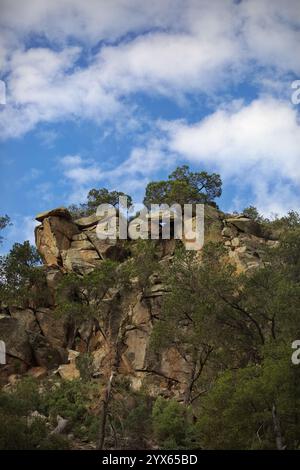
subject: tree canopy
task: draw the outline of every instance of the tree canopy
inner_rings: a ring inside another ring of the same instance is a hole
[[[109,204],[116,208],[119,208],[119,197],[123,196],[127,197],[127,206],[129,209],[132,205],[132,198],[127,194],[123,192],[119,191],[110,191],[106,188],[94,189],[89,190],[87,197],[87,202],[77,205],[73,205],[69,206],[69,210],[74,218],[79,217],[87,216],[92,214],[96,212],[97,208],[100,204]]]
[[[7,227],[9,225],[11,225],[10,219],[8,215],[3,215],[5,216],[0,216],[0,231],[1,231]],[[1,237],[0,235],[0,244],[2,243],[3,239],[2,235]]]
[[[147,185],[144,200],[144,204],[148,207],[152,204],[170,204],[177,203],[181,205],[189,203],[207,203],[215,205],[214,199],[220,197],[222,192],[222,182],[219,174],[214,173],[210,174],[204,171],[198,172],[191,172],[188,165],[182,165],[184,166],[177,167],[169,176],[167,180],[151,182]]]

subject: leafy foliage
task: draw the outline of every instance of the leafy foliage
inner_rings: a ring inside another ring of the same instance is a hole
[[[4,230],[7,226],[11,225],[10,219],[8,215],[3,215],[5,216],[0,216],[0,231]],[[1,237],[0,235],[0,244],[2,243],[3,239],[2,235]]]
[[[280,417],[280,424],[284,434],[284,441],[287,448],[299,449],[300,441],[299,417],[300,412],[299,403],[300,380],[298,372],[291,362],[289,348],[282,345],[277,346],[273,345],[265,351],[266,356],[261,364],[251,364],[235,371],[228,370],[221,375],[208,395],[202,402],[197,425],[200,440],[205,448],[224,449],[274,449],[275,445],[274,425],[273,421],[272,410],[275,403],[277,412]]]
[[[26,306],[30,300],[42,302],[45,295],[46,284],[40,266],[41,260],[36,248],[30,245],[29,240],[22,243],[15,243],[8,254],[0,257],[0,291],[2,300],[9,303],[11,302],[18,303]]]
[[[159,397],[154,404],[152,412],[152,423],[154,435],[162,449],[190,449],[195,447],[195,430],[190,409],[180,404],[175,400],[166,400],[161,397]]]
[[[182,205],[188,203],[213,203],[214,199],[220,196],[222,192],[222,182],[220,177],[217,173],[209,174],[206,172],[190,172],[188,165],[183,165],[170,174],[167,181],[152,182],[147,185],[144,199],[144,203],[148,208],[152,204],[163,204],[163,203],[171,205],[175,203]]]
[[[109,204],[116,208],[119,208],[119,196],[127,196],[127,205],[129,209],[132,205],[132,200],[131,196],[119,191],[110,191],[104,187],[99,189],[91,189],[88,193],[86,202],[79,205],[70,205],[69,210],[73,218],[77,218],[87,216],[96,213],[97,207],[101,204]]]

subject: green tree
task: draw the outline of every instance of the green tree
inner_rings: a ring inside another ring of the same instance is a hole
[[[0,285],[1,299],[9,303],[20,304],[27,304],[31,299],[42,300],[45,293],[45,279],[41,270],[41,260],[36,248],[31,245],[28,240],[23,243],[15,243],[8,254],[0,257]]]
[[[205,203],[214,204],[214,199],[221,196],[222,190],[222,182],[220,176],[215,173],[210,174],[204,171],[200,172],[192,172],[186,164],[177,168],[169,175],[168,180],[164,181],[152,182],[147,185],[144,199],[144,203],[148,208],[152,204],[163,204],[163,203],[171,205],[175,203],[182,205],[186,203]]]
[[[191,410],[187,407],[173,399],[168,400],[158,397],[154,405],[152,411],[152,425],[155,438],[162,449],[190,449],[195,447],[194,425]]]
[[[277,345],[273,344],[265,350],[265,357],[261,364],[251,364],[237,370],[228,370],[219,377],[209,393],[203,400],[200,407],[197,426],[199,440],[205,448],[214,449],[298,449],[300,444],[300,429],[299,425],[300,411],[300,378],[296,367],[291,363],[290,352],[290,346],[281,344]]]
[[[7,226],[11,225],[10,219],[8,215],[3,215],[5,216],[0,216],[0,231],[1,231],[7,227]],[[0,244],[2,243],[3,239],[2,235],[1,237],[0,235]]]
[[[219,246],[213,248],[209,245],[205,250],[202,263],[194,252],[178,251],[171,264],[162,275],[168,289],[163,300],[161,315],[159,320],[155,323],[151,340],[152,349],[157,352],[171,347],[175,349],[189,369],[189,376],[187,380],[184,401],[188,404],[193,403],[204,391],[202,380],[210,360],[215,355],[218,348],[220,339],[218,336],[219,332],[215,326],[217,312],[223,305],[222,299],[212,295],[211,288],[213,276],[212,272],[221,272],[218,260],[219,254]],[[232,266],[228,265],[223,270],[224,279],[215,279],[217,289],[217,282],[223,289],[225,280],[231,276],[233,270]]]
[[[104,187],[99,189],[91,189],[88,193],[86,202],[79,205],[73,205],[69,206],[69,210],[74,218],[78,217],[77,218],[90,215],[96,212],[97,208],[100,204],[109,204],[116,208],[119,208],[119,197],[123,196],[127,196],[127,205],[129,209],[132,205],[132,197],[123,192],[117,191],[110,191]]]
[[[264,219],[260,214],[255,206],[249,206],[243,210],[243,214],[244,216],[253,220],[257,222],[263,222],[264,220]]]

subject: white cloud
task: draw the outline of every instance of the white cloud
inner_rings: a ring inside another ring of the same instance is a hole
[[[247,105],[241,105],[237,108],[236,103],[230,108],[217,111],[195,124],[190,125],[184,122],[166,122],[160,123],[160,127],[167,137],[167,145],[168,151],[177,154],[179,158],[183,158],[198,166],[214,168],[221,173],[226,182],[234,183],[241,190],[249,188],[253,193],[258,207],[266,213],[280,212],[300,206],[299,192],[300,176],[300,124],[296,110],[287,103],[267,97],[263,97]],[[165,138],[162,145],[166,146]]]
[[[282,71],[292,71],[298,74],[300,73],[300,63],[298,49],[297,51],[300,38],[300,9],[298,0],[288,0],[283,3],[282,0],[243,0],[240,5],[240,13],[244,21],[243,30],[243,35],[249,56],[264,65],[275,67]]]
[[[283,213],[291,209],[300,209],[300,124],[296,109],[287,102],[277,100],[271,97],[263,96],[249,104],[236,100],[192,125],[182,121],[158,121],[152,135],[139,146],[133,148],[127,160],[111,170],[102,171],[93,161],[85,161],[79,156],[67,156],[61,161],[65,168],[65,175],[79,184],[78,191],[74,193],[81,201],[86,197],[87,187],[81,187],[86,183],[93,181],[93,175],[96,181],[109,187],[115,187],[137,197],[142,198],[146,184],[152,179],[160,178],[162,170],[166,175],[175,165],[190,161],[195,168],[213,170],[220,172],[225,184],[234,184],[240,197],[234,198],[228,210],[240,210],[248,204],[249,196],[264,214]]]
[[[103,173],[97,162],[89,158],[84,158],[79,155],[67,155],[59,158],[59,167],[62,171],[64,179],[64,183],[68,184],[68,193],[65,197],[66,201],[71,204],[85,201],[88,192],[91,188],[91,184],[98,183],[103,179]]]
[[[134,107],[134,95],[137,91],[167,95],[173,99],[180,99],[186,94],[196,92],[215,97],[214,92],[224,89],[226,83],[238,83],[246,79],[255,81],[258,73],[264,87],[268,86],[269,91],[290,73],[300,73],[300,63],[296,49],[300,39],[300,17],[298,0],[285,0],[283,9],[281,0],[245,0],[241,2],[218,0],[155,0],[148,2],[137,0],[90,0],[86,2],[79,0],[31,0],[30,4],[16,0],[0,0],[3,31],[0,55],[4,57],[4,70],[7,76],[8,104],[1,112],[0,135],[4,138],[18,136],[32,129],[40,122],[50,122],[68,119],[91,119],[100,123],[106,120],[130,122]],[[45,36],[50,45],[24,50],[24,41],[30,44],[30,40],[34,35]],[[76,46],[70,46],[70,38]]]
[[[1,24],[15,31],[21,37],[27,35],[29,31],[39,34],[43,34],[51,41],[63,42],[72,37],[78,38],[82,41],[92,44],[104,39],[113,40],[133,30],[140,31],[149,27],[161,27],[170,26],[178,17],[178,8],[182,5],[182,1],[174,0],[153,0],[149,2],[138,0],[115,0],[111,1],[103,0],[30,0],[30,4],[16,0],[1,0]]]
[[[92,160],[84,160],[81,156],[77,155],[66,155],[60,159],[60,164],[63,168],[63,173],[66,178],[70,180],[72,184],[81,185],[98,181],[101,177],[101,171],[98,165]]]
[[[1,253],[5,254],[8,247],[13,243],[22,243],[26,240],[29,240],[32,245],[36,244],[35,243],[34,234],[34,229],[39,223],[31,216],[22,216],[19,214],[15,214],[12,218],[12,224],[7,230],[5,234],[5,238],[4,249]]]
[[[300,182],[300,168],[299,163],[300,153],[300,128],[296,109],[291,107],[288,103],[265,97],[237,109],[218,110],[194,125],[188,125],[181,122],[167,123],[160,125],[168,134],[170,138],[169,146],[171,150],[183,154],[191,161],[208,163],[212,162],[220,168],[225,175],[234,175],[247,170],[257,165],[264,166],[266,170],[270,169],[283,171],[285,175],[296,182]]]

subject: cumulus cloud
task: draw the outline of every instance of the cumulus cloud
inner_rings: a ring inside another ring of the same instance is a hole
[[[72,184],[82,185],[93,182],[98,181],[101,177],[101,172],[99,166],[93,161],[89,160],[85,161],[81,156],[77,155],[67,155],[61,159],[60,163],[63,168],[63,172],[64,176],[72,182]]]
[[[127,160],[110,170],[101,171],[99,166],[92,160],[85,161],[78,155],[65,156],[61,161],[65,176],[80,187],[76,194],[83,199],[88,189],[85,184],[95,182],[111,187],[115,186],[122,190],[142,197],[144,188],[150,179],[160,178],[161,172],[167,173],[178,164],[189,162],[196,168],[204,168],[220,172],[225,184],[234,184],[238,191],[240,197],[234,198],[228,210],[241,210],[247,202],[251,193],[253,201],[264,214],[269,215],[276,213],[281,214],[291,209],[299,208],[300,160],[300,123],[296,108],[285,101],[281,101],[268,96],[263,96],[246,105],[243,101],[234,101],[197,122],[190,124],[182,120],[176,121],[157,121],[151,137],[141,145],[133,148]]]
[[[163,146],[171,153],[192,163],[197,166],[203,165],[208,168],[214,168],[221,173],[226,182],[234,182],[242,193],[244,188],[251,189],[256,199],[257,206],[266,213],[277,212],[281,213],[294,207],[299,207],[300,161],[300,124],[297,111],[286,102],[276,100],[270,97],[262,97],[247,105],[240,103],[234,103],[209,115],[195,124],[188,124],[182,121],[158,123],[165,135]]]
[[[299,73],[300,65],[296,48],[300,38],[300,18],[297,0],[287,0],[283,8],[280,0],[245,0],[241,3],[230,0],[171,0],[144,2],[140,0],[116,0],[112,2],[93,0],[86,2],[79,0],[30,0],[30,9],[27,3],[14,0],[0,0],[1,7],[2,45],[0,49],[0,57],[5,55],[4,66],[8,94],[6,107],[0,113],[0,134],[1,138],[15,137],[31,130],[40,122],[51,122],[68,119],[90,119],[100,123],[106,120],[117,121],[123,118],[124,122],[129,121],[134,109],[134,94],[138,92],[162,94],[179,99],[192,92],[213,96],[216,91],[223,89],[225,83],[238,83],[253,75],[253,67],[258,68],[261,80],[272,85],[281,81],[291,73]],[[43,47],[34,45],[34,37],[43,38]]]
[[[171,150],[183,154],[191,161],[201,161],[205,163],[214,162],[226,174],[237,174],[259,164],[264,163],[266,167],[284,171],[285,175],[300,183],[299,151],[300,145],[300,128],[296,109],[285,102],[266,97],[254,101],[247,105],[218,110],[197,123],[190,125],[180,122],[162,123],[161,127],[166,131],[170,139],[169,144]]]

